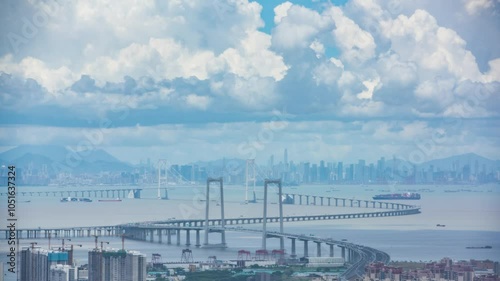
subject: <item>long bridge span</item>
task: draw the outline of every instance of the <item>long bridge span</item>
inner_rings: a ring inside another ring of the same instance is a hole
[[[196,241],[194,246],[200,247],[200,231],[205,229],[200,226],[196,227],[171,225],[162,223],[149,223],[141,223],[110,226],[79,227],[67,228],[39,229],[17,229],[19,239],[38,239],[49,238],[51,233],[52,237],[63,238],[67,238],[101,236],[123,236],[128,239],[153,243],[164,244],[162,238],[166,236],[165,244],[172,245],[172,236],[176,239],[175,245],[181,246],[181,231],[185,233],[186,242],[184,246],[191,247],[190,234],[191,231],[196,232]],[[385,252],[368,247],[344,241],[305,235],[288,233],[282,233],[274,231],[267,231],[267,238],[280,238],[290,240],[291,244],[290,257],[294,258],[299,257],[322,256],[322,245],[326,245],[330,248],[326,256],[342,256],[349,267],[341,276],[345,280],[362,274],[365,266],[370,263],[377,261],[387,263],[390,259],[389,255]],[[223,229],[220,227],[210,227],[208,231],[213,232],[231,231],[261,234],[263,230],[235,227],[227,227]],[[303,253],[298,255],[296,248],[296,242],[303,243]],[[316,254],[311,255],[309,249],[309,244],[316,244]],[[9,234],[9,230],[2,229],[7,240]]]
[[[96,236],[114,236],[121,235],[125,229],[136,232],[136,237],[153,242],[155,238],[160,241],[167,231],[170,230],[172,235],[180,231],[185,232],[194,231],[198,232],[204,229],[206,221],[201,219],[173,219],[171,220],[127,224],[98,226],[72,227],[61,228],[59,227],[47,228],[27,228],[15,230],[15,236],[20,239],[39,239],[48,238],[50,234],[56,237],[65,238],[89,237]],[[384,210],[376,212],[349,213],[341,214],[306,215],[296,216],[283,216],[284,222],[296,222],[330,220],[355,219],[364,218],[389,217],[420,214],[420,209],[416,206],[415,208],[398,210]],[[225,224],[231,226],[253,224],[262,224],[264,219],[261,217],[251,217],[241,218],[225,218]],[[208,225],[213,227],[219,227],[223,224],[221,219],[208,219]],[[12,235],[9,229],[0,229],[1,237],[6,240]],[[265,222],[272,223],[279,222],[279,217],[267,217]],[[186,241],[185,245],[191,245],[190,241]],[[201,244],[197,241],[196,245]],[[233,229],[228,226],[227,229]],[[220,230],[218,228],[213,229]]]
[[[415,205],[391,202],[385,202],[373,200],[366,200],[350,198],[314,195],[291,193],[283,192],[282,194],[287,198],[292,198],[292,201],[283,203],[283,204],[325,206],[362,208],[385,209],[412,209],[416,207]],[[110,189],[92,189],[70,190],[35,191],[18,191],[16,195],[26,196],[51,197],[73,197],[77,198],[81,197],[96,198],[120,198],[141,199],[141,192],[145,189],[155,189],[153,188],[114,188]],[[0,196],[6,196],[7,192],[0,192]]]
[[[141,198],[141,192],[144,188],[110,188],[106,189],[89,189],[67,190],[58,190],[36,191],[28,191],[18,190],[17,195],[26,196],[51,197],[72,197],[107,198],[114,198],[118,197],[123,198],[132,198],[137,199]],[[0,196],[6,196],[9,194],[6,192],[0,192]]]

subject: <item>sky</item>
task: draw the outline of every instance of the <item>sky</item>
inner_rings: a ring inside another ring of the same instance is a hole
[[[161,158],[180,163],[227,158],[255,159],[264,164],[273,153],[276,163],[283,159],[283,150],[287,147],[289,159],[296,161],[374,161],[382,156],[395,156],[416,164],[433,159],[471,152],[493,159],[500,159],[499,101],[500,97],[500,0],[353,0],[323,1],[173,0],[169,1],[139,0],[106,1],[98,0],[4,0],[0,4],[0,146],[3,150],[23,144],[42,145],[48,144],[63,145],[75,150],[102,148],[122,160],[134,163],[147,159],[155,160]]]

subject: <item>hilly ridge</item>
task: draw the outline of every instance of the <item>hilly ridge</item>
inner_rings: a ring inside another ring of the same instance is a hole
[[[110,172],[119,171],[132,171],[132,166],[118,159],[102,149],[75,151],[62,146],[50,145],[22,145],[1,153],[0,154],[0,165],[14,165],[20,168],[25,168],[40,169],[45,166],[48,173],[52,175],[62,171],[76,173],[96,173],[106,171]]]

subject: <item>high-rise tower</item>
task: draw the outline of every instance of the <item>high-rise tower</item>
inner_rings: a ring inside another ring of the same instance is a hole
[[[146,265],[147,267],[146,257],[137,252],[121,250],[109,250],[95,249],[89,252],[89,281],[105,281],[109,280],[124,281],[145,281],[147,276]]]

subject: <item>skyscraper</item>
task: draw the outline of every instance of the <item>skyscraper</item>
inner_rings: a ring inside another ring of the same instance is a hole
[[[121,250],[116,251],[114,250],[107,250],[95,249],[89,252],[89,281],[145,281],[147,276],[146,267],[146,257],[137,252]]]
[[[358,182],[364,182],[365,178],[365,160],[360,159],[357,164],[354,176],[354,180],[355,180]]]
[[[289,165],[288,160],[288,153],[286,147],[284,151],[283,175],[282,180],[285,182],[289,181],[288,180]]]
[[[326,165],[325,167],[325,162],[326,161],[322,160],[320,162],[319,172],[318,170],[319,176],[319,182],[326,182],[328,177]]]
[[[59,251],[45,250],[39,247],[29,247],[21,250],[21,263],[20,267],[21,277],[21,281],[72,281],[76,280],[76,273],[74,268],[70,261],[71,260],[70,256],[71,251]]]
[[[343,166],[343,162],[338,162],[337,169],[337,180],[339,181],[343,181],[344,177],[343,179],[343,171],[344,173]]]
[[[48,251],[44,250],[40,248],[32,248],[21,249],[21,264],[20,268],[21,274],[21,281],[48,281],[49,275],[49,262]]]

